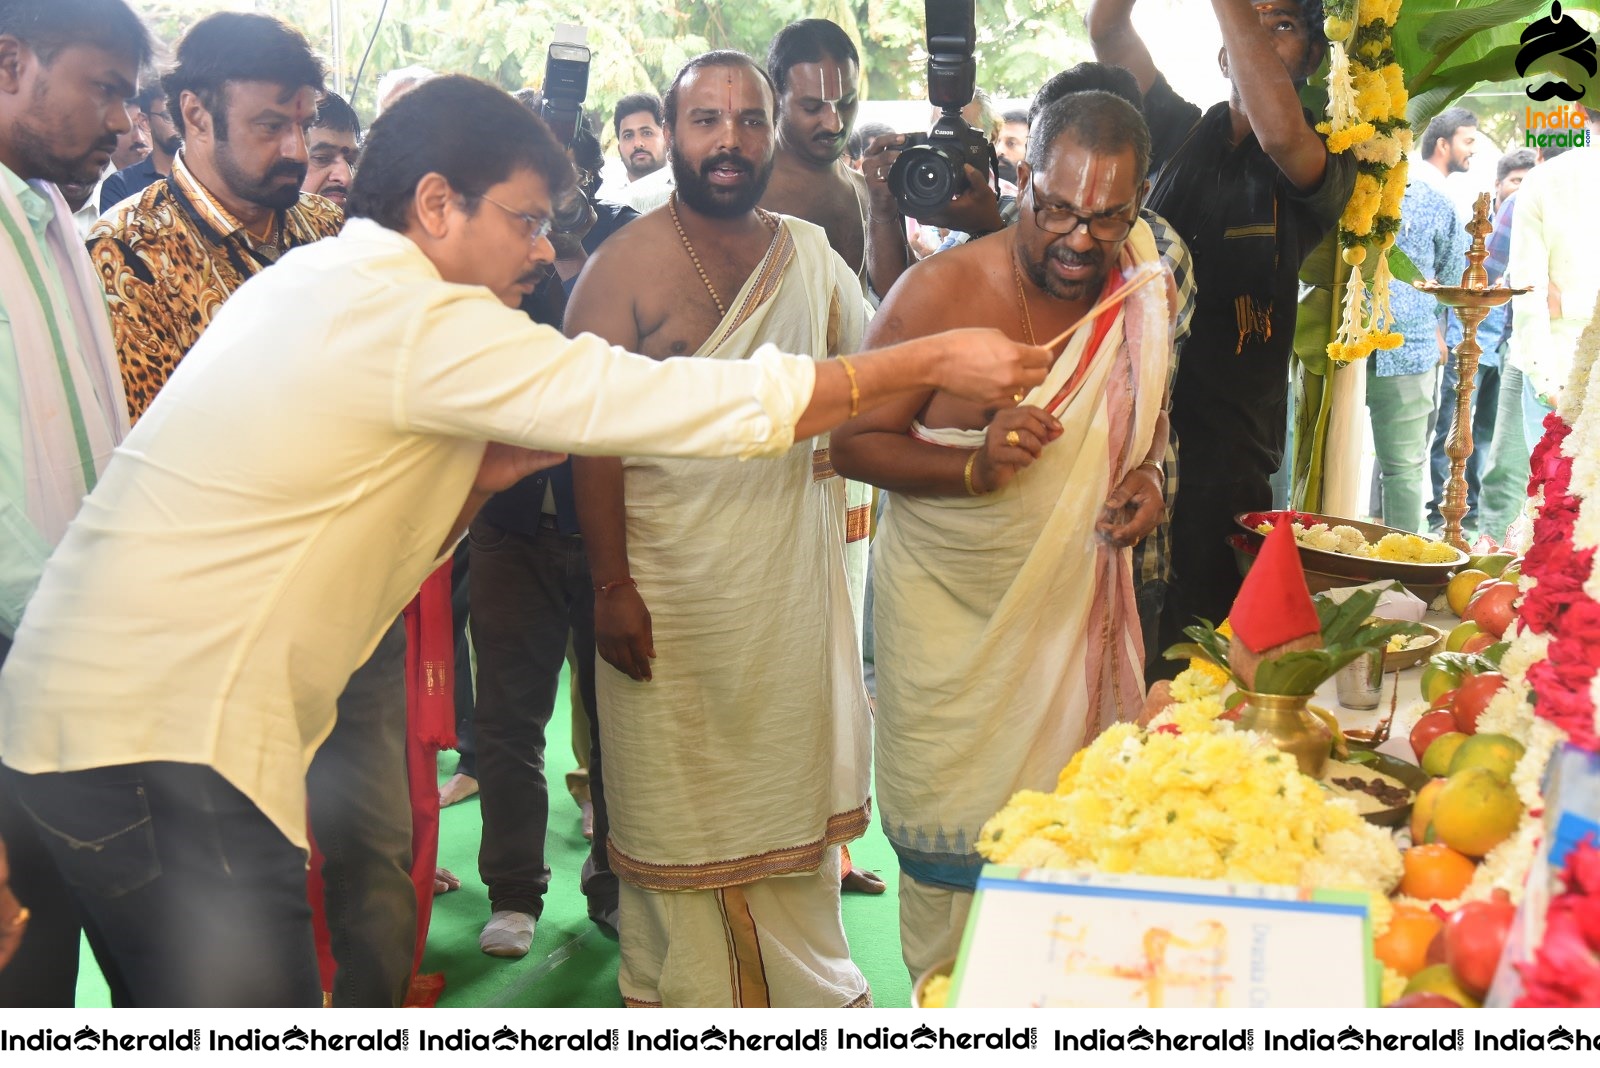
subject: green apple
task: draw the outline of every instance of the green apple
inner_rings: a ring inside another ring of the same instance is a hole
[[[1469,556],[1467,567],[1483,571],[1492,577],[1500,577],[1504,571],[1516,558],[1514,554],[1507,552],[1498,552],[1494,553]]]
[[[1460,651],[1467,640],[1481,632],[1479,625],[1473,621],[1463,621],[1454,627],[1447,636],[1444,649],[1451,652]]]

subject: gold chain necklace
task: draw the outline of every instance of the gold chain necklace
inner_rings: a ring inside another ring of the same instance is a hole
[[[1030,346],[1035,344],[1035,338],[1021,272],[1017,254],[1018,251],[1014,240],[1011,259],[1013,271],[1025,334],[1025,340]]]
[[[718,312],[719,318],[726,318],[727,309],[714,287],[681,223],[677,209],[677,197],[675,189],[669,196],[668,205],[673,224],[681,241]],[[775,233],[779,225],[776,217],[763,209],[755,208],[757,215]]]

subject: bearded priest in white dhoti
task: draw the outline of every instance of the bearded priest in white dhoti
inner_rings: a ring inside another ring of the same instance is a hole
[[[1140,217],[1150,142],[1139,112],[1113,94],[1083,91],[1051,103],[1034,119],[1027,161],[1019,166],[1019,219],[1014,227],[925,260],[899,279],[872,322],[867,344],[887,343],[956,326],[990,326],[1061,352],[1046,382],[1001,411],[985,410],[937,391],[918,391],[836,430],[832,454],[839,471],[890,491],[874,548],[877,690],[876,788],[884,828],[900,859],[901,948],[913,976],[956,954],[982,860],[974,847],[979,828],[1019,789],[1049,790],[1072,755],[1108,726],[1141,712],[1143,655],[1128,548],[1155,527],[1164,509],[1162,461],[1167,442],[1166,394],[1176,293],[1151,224]]]
[[[619,983],[627,1005],[840,1007],[870,1002],[868,983],[851,960],[840,917],[840,845],[864,832],[869,816],[869,715],[844,563],[845,483],[833,470],[825,439],[809,439],[771,463],[586,459],[576,466],[579,511],[596,589],[597,678],[611,864],[621,879]],[[767,346],[831,357],[856,351],[865,321],[859,283],[816,225],[755,208],[772,162],[772,93],[761,70],[738,53],[711,53],[685,68],[664,101],[676,190],[668,204],[618,232],[587,266],[567,315],[568,331],[589,330],[653,355],[742,361]]]

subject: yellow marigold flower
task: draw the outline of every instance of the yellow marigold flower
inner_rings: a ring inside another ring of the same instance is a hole
[[[1385,351],[1397,349],[1405,342],[1402,334],[1392,331],[1386,331],[1370,335],[1376,343],[1377,349]]]
[[[1191,660],[1189,668],[1176,676],[1171,683],[1171,693],[1174,701],[1180,703],[1219,697],[1228,681],[1227,673],[1205,661]]]
[[[1357,23],[1363,26],[1375,20],[1388,21],[1389,7],[1389,0],[1360,0],[1358,7]]]

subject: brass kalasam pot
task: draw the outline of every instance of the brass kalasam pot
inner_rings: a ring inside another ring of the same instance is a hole
[[[1244,691],[1245,702],[1236,725],[1237,729],[1255,731],[1268,737],[1281,752],[1294,756],[1302,773],[1320,780],[1325,771],[1333,740],[1332,735],[1325,724],[1306,709],[1313,695],[1280,695]]]

